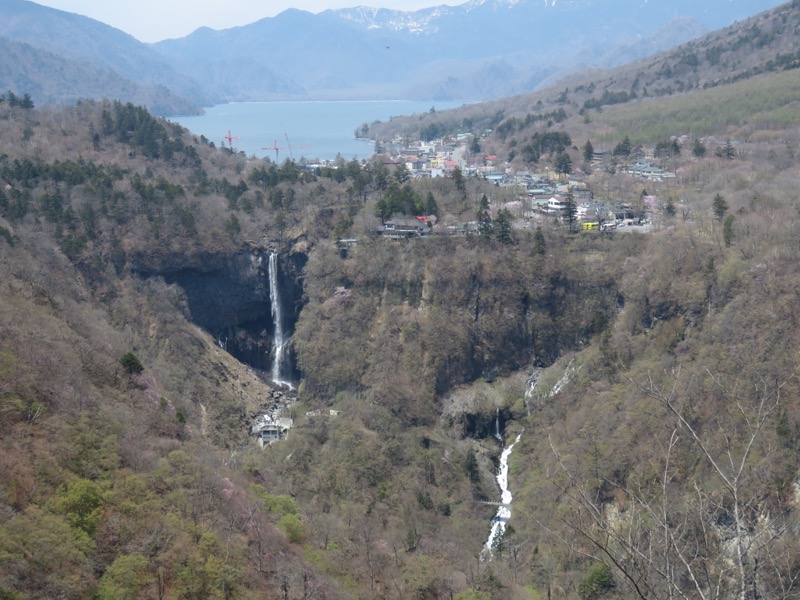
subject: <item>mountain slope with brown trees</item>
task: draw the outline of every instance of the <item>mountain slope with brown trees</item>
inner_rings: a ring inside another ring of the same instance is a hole
[[[397,118],[385,123],[364,124],[358,131],[361,136],[390,141],[397,134],[409,139],[429,139],[465,131],[481,132],[483,153],[496,155],[516,166],[524,165],[525,157],[522,150],[538,130],[559,128],[566,121],[575,140],[593,139],[597,148],[627,134],[636,143],[652,142],[656,137],[674,134],[676,129],[693,137],[715,134],[720,137],[747,135],[747,130],[737,132],[736,125],[746,125],[756,112],[764,112],[766,118],[780,119],[779,128],[794,122],[786,112],[786,99],[759,96],[760,89],[794,93],[800,57],[797,50],[800,7],[797,2],[788,2],[780,6],[662,53],[614,69],[592,70],[569,77],[535,93],[468,105],[458,109]],[[773,76],[764,84],[759,83],[761,75],[782,73],[786,84],[778,87]],[[666,110],[669,122],[658,125],[658,119],[641,123],[641,115],[661,117]]]
[[[667,159],[675,179],[647,183],[617,169],[592,170],[586,181],[601,193],[632,204],[652,195],[650,232],[575,232],[553,218],[498,234],[391,241],[372,237],[380,212],[398,199],[462,221],[475,220],[485,193],[499,203],[511,193],[474,178],[408,181],[406,172],[376,161],[306,171],[290,161],[278,165],[217,147],[130,104],[83,102],[68,108],[34,108],[15,94],[0,101],[0,593],[9,598],[595,598],[791,598],[797,596],[800,414],[798,379],[796,197],[800,135],[796,120],[754,119],[725,153],[728,128],[706,125],[704,154],[684,145]],[[278,253],[298,380],[290,436],[262,450],[247,434],[251,419],[275,397],[267,367],[273,334],[265,267],[270,253]],[[630,126],[621,119],[610,126],[611,109],[558,124],[573,140],[602,139],[611,146],[632,137],[646,155],[665,139]],[[513,515],[490,560],[483,551],[498,494],[492,477],[502,448],[520,434],[509,463]],[[795,71],[759,74],[758,85],[775,103],[774,114],[793,112],[791,94],[780,94]],[[682,95],[687,106],[711,92],[737,95],[744,81]],[[541,136],[550,130],[546,120],[533,125]],[[653,102],[628,113],[652,119],[645,109]],[[551,165],[543,153],[531,170]],[[679,125],[669,136],[689,136]]]

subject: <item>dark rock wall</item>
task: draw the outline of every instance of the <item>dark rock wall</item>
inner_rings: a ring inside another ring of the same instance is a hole
[[[269,252],[259,249],[249,249],[222,261],[217,261],[210,269],[188,268],[164,275],[168,282],[178,284],[185,292],[193,322],[214,336],[219,344],[239,360],[259,370],[268,371],[271,367],[274,328],[271,309],[268,273]],[[297,252],[291,256],[279,255],[280,291],[284,331],[287,339],[293,334],[296,321],[303,306],[302,273],[308,257]],[[297,375],[294,356],[290,346],[288,357],[294,379]]]
[[[279,261],[280,282],[279,282],[285,339],[290,340],[295,332],[295,327],[305,303],[303,284],[304,270],[309,257],[305,254],[297,252],[287,255],[279,255]],[[300,376],[293,344],[289,343],[285,359],[288,364],[285,371],[292,381],[299,381]]]
[[[463,437],[467,437],[475,439],[482,439],[491,438],[496,435],[499,423],[499,434],[504,437],[506,423],[513,420],[513,416],[510,409],[506,407],[495,411],[468,413],[464,413],[461,418],[462,433]]]

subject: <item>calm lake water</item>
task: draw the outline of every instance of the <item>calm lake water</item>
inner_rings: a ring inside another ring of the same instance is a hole
[[[464,102],[393,101],[310,101],[306,102],[259,102],[231,103],[208,108],[202,116],[171,117],[172,121],[178,123],[198,135],[203,135],[217,145],[228,145],[226,137],[229,131],[234,138],[232,142],[234,149],[245,152],[248,156],[265,157],[275,160],[277,145],[279,163],[291,155],[297,160],[302,156],[307,158],[332,159],[341,154],[346,160],[367,158],[373,153],[374,143],[355,139],[354,131],[359,125],[377,120],[386,121],[391,117],[426,112],[433,106],[437,110],[459,107]]]

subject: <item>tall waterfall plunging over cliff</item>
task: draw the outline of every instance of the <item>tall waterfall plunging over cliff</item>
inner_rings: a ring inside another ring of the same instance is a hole
[[[285,348],[285,344],[279,288],[278,254],[273,252],[269,257],[268,272],[270,293],[271,311],[274,327],[273,339],[274,353],[272,367],[272,381],[277,384],[292,386],[289,382],[281,379],[281,373],[284,360]]]

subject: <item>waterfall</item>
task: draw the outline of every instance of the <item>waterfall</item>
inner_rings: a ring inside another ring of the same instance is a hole
[[[495,427],[495,438],[499,440],[501,444],[503,440],[500,430],[500,414],[499,407],[497,407]]]
[[[574,357],[569,362],[562,377],[553,387],[548,396],[550,398],[551,398],[558,394],[563,388],[570,381],[571,377],[579,371],[582,365],[576,368],[574,366]]]
[[[274,327],[273,341],[274,349],[274,355],[272,367],[272,379],[274,383],[291,387],[290,383],[281,379],[281,368],[283,364],[285,345],[279,288],[278,258],[278,254],[273,252],[269,257],[268,271],[270,292],[271,311]]]
[[[526,386],[524,394],[524,404],[527,416],[531,417],[531,410],[530,405],[532,400],[535,398],[536,388],[538,384],[538,380],[542,370],[541,368],[534,368],[531,373],[531,374],[526,382]]]
[[[500,463],[496,479],[501,491],[501,498],[497,512],[491,523],[491,530],[480,556],[481,560],[491,560],[493,556],[493,549],[502,539],[505,533],[506,526],[511,516],[511,509],[512,495],[508,488],[508,461],[514,447],[520,440],[522,433],[519,433],[512,444],[505,448],[500,457]],[[545,396],[549,399],[556,395],[569,383],[572,376],[580,370],[580,366],[575,368],[573,358],[568,364],[561,378]],[[525,398],[525,406],[530,416],[529,401],[533,399],[540,375],[542,369],[534,369],[526,383]],[[502,442],[499,426],[499,407],[496,418],[496,437]]]
[[[501,491],[501,500],[496,515],[492,521],[490,533],[481,554],[481,559],[491,559],[495,545],[501,540],[505,532],[507,523],[511,516],[511,510],[510,506],[513,498],[508,486],[508,461],[514,447],[519,441],[522,435],[520,432],[512,444],[505,448],[500,457],[500,463],[496,479]]]

